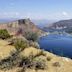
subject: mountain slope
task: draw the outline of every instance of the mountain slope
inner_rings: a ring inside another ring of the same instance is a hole
[[[0,29],[7,29],[8,30],[10,34],[16,34],[17,32],[22,33],[27,32],[25,31],[30,31],[38,33],[40,35],[43,33],[45,33],[41,30],[32,22],[31,21],[30,19],[21,19],[19,20],[18,20],[6,23],[2,24],[2,22],[0,25]]]
[[[50,26],[43,28],[45,29],[49,29],[58,30],[62,30],[66,32],[70,32],[72,29],[72,19],[68,19],[70,20],[62,20],[54,23]]]
[[[62,20],[57,22],[52,25],[52,27],[56,27],[55,28],[59,27],[63,27],[64,29],[64,27],[69,28],[67,27],[72,27],[72,19],[68,20]]]
[[[20,53],[20,57],[21,55],[27,57],[28,57],[28,56],[33,54],[33,55],[38,57],[36,58],[41,58],[42,59],[46,62],[47,66],[47,69],[43,70],[37,70],[37,71],[33,68],[34,69],[30,68],[32,69],[29,68],[26,68],[26,71],[25,72],[72,72],[72,60],[67,58],[61,57],[58,56],[53,54],[46,51],[43,51],[43,52],[45,55],[44,56],[40,54],[41,55],[37,55],[42,51],[39,49],[37,49],[33,47],[28,47],[30,48],[25,48],[25,50],[24,50]],[[11,55],[9,54],[13,51],[14,52],[16,50],[14,46],[10,45],[7,44],[9,44],[8,41],[2,40],[0,40],[0,60],[5,59]],[[0,72],[24,72],[25,71],[20,71],[21,69],[21,68],[17,66],[13,66],[15,67],[7,70],[6,68],[6,70],[0,69]],[[1,67],[1,66],[0,65],[0,67]]]

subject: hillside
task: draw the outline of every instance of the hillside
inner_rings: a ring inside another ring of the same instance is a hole
[[[44,29],[48,30],[46,29],[50,29],[53,30],[51,29],[55,30],[59,30],[64,31],[70,33],[68,32],[72,32],[72,19],[68,19],[70,20],[61,20],[52,24],[50,25],[52,26],[44,27]]]
[[[17,33],[23,34],[27,31],[30,31],[38,33],[40,35],[43,33],[45,33],[41,30],[32,22],[31,21],[30,19],[21,19],[19,20],[18,20],[6,23],[3,24],[2,22],[0,25],[0,29],[7,29],[10,34],[14,35],[19,34]]]
[[[21,71],[24,72],[72,72],[72,60],[67,58],[57,56],[53,54],[46,51],[43,51],[43,53],[40,53],[41,50],[39,49],[37,49],[33,47],[28,47],[30,48],[27,48],[23,51],[20,53],[20,55],[28,57],[28,56],[33,54],[33,55],[37,57],[37,60],[39,58],[44,60],[42,61],[46,63],[46,68],[47,69],[43,70],[40,69],[36,71],[34,68],[29,69],[31,68],[27,68],[26,71]],[[10,52],[13,51],[14,52],[15,51],[15,47],[11,45],[7,45],[10,43],[4,40],[0,40],[0,62],[2,59],[6,59],[9,55],[10,57]],[[15,67],[11,69],[6,70],[8,69],[5,70],[1,70],[0,68],[0,72],[20,72],[21,68],[16,66],[17,67]],[[44,56],[43,54],[44,52]],[[1,69],[1,65],[0,67]]]
[[[68,27],[72,27],[72,19],[68,20],[63,20],[53,23],[53,25],[52,26],[56,28],[59,27],[63,27],[64,28]]]

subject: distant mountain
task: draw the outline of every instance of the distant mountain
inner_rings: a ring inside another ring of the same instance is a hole
[[[25,33],[27,31],[37,32],[40,36],[44,31],[43,31],[36,26],[30,19],[18,19],[20,20],[15,20],[10,22],[10,21],[5,23],[1,23],[0,25],[0,29],[6,29],[10,32],[8,33],[14,34],[21,33]]]
[[[15,20],[19,20],[16,18],[5,18],[7,19],[4,18],[2,19],[0,19],[0,23],[5,23],[10,22]]]
[[[41,19],[39,20],[31,20],[40,28],[42,28],[51,24],[55,22],[55,20],[49,20],[45,19]]]
[[[62,32],[62,30],[66,32],[71,32],[72,30],[72,19],[68,19],[70,20],[63,20],[56,22],[52,24],[50,25],[52,26],[44,27],[45,30],[61,30]]]
[[[65,28],[67,28],[72,27],[72,19],[68,20],[63,20],[53,23],[52,27],[56,28],[59,27],[60,29],[60,27]]]

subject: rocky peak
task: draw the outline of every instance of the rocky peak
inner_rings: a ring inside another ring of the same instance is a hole
[[[7,29],[9,33],[13,34],[11,33],[18,34],[22,34],[23,32],[23,35],[26,31],[30,31],[38,33],[40,35],[43,33],[45,33],[37,27],[29,18],[27,19],[21,19],[14,21],[3,24],[0,24],[0,29]]]
[[[27,19],[22,19],[18,20],[18,24],[29,24],[31,21],[29,18]]]

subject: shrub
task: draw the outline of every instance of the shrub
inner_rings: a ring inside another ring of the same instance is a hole
[[[32,41],[37,41],[38,39],[38,34],[34,32],[25,32],[24,36],[27,40]]]
[[[22,61],[19,66],[22,67],[32,68],[33,66],[33,61],[34,57],[32,53],[27,57],[23,57],[22,60]]]
[[[55,67],[60,67],[60,63],[58,62],[54,62],[53,65]]]
[[[44,59],[36,57],[32,54],[31,54],[27,57],[23,57],[22,61],[19,66],[20,67],[22,67],[22,70],[20,72],[26,71],[24,70],[27,68],[32,68],[36,70],[41,69],[42,70],[46,69],[47,65],[46,66],[46,61]]]
[[[24,72],[26,68],[34,68],[36,70],[40,69],[44,70],[46,67],[46,61],[45,60],[34,56],[32,52],[28,57],[27,57],[20,55],[20,52],[16,51],[14,51],[10,53],[10,56],[0,61],[0,69],[7,70],[11,69],[15,67],[21,67],[22,69],[18,72]]]
[[[12,69],[14,67],[19,65],[21,61],[21,57],[18,52],[12,52],[10,56],[0,61],[0,69],[7,70]]]
[[[5,29],[1,29],[0,32],[0,38],[2,39],[6,39],[10,37],[10,36],[7,30]]]
[[[29,41],[29,46],[31,46],[36,48],[40,48],[39,44],[37,42]]]
[[[35,70],[41,69],[42,70],[46,69],[47,65],[46,66],[46,61],[44,59],[40,58],[37,58],[34,60]]]
[[[42,55],[42,56],[46,56],[46,54],[42,49],[41,51],[34,56],[34,57],[38,57]]]
[[[15,47],[17,51],[22,51],[29,46],[28,42],[24,40],[20,39],[16,39],[15,41],[14,39],[14,44],[13,44]]]
[[[47,61],[50,61],[52,59],[49,55],[47,58]]]

